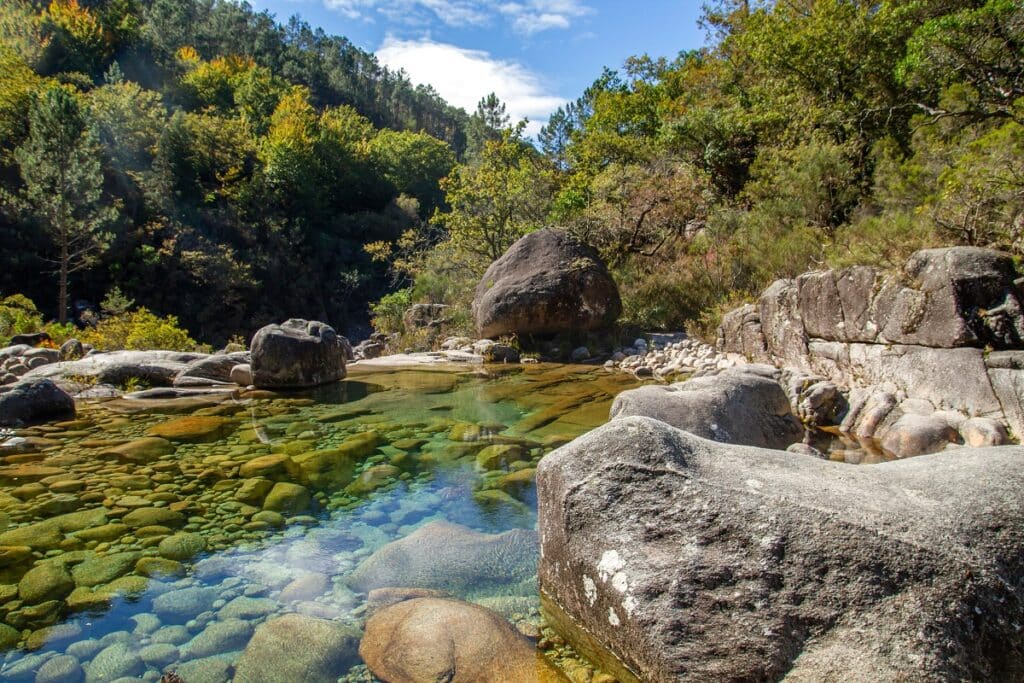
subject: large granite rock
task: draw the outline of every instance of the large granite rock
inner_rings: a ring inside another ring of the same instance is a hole
[[[0,426],[19,426],[42,421],[72,417],[76,414],[74,399],[49,379],[32,378],[22,380],[0,388]]]
[[[535,531],[513,530],[500,534],[485,534],[460,525],[443,522],[430,522],[403,538],[381,547],[358,566],[347,579],[348,585],[363,593],[377,588],[392,587],[438,589],[463,594],[468,591],[507,586],[532,579],[536,571],[537,537]]]
[[[1024,447],[1007,447],[957,451],[859,468],[783,452],[714,443],[648,418],[618,419],[551,453],[540,462],[537,477],[542,553],[539,572],[545,606],[558,630],[622,681],[792,680],[796,681],[1017,680],[1024,678],[1024,634],[1019,627],[1024,598]]]
[[[434,598],[418,598],[401,602],[378,611],[369,620],[358,652],[375,676],[390,683],[543,683],[566,682],[565,678],[522,636],[506,621],[486,608],[457,600]]]
[[[58,382],[67,380],[86,378],[101,384],[122,385],[130,379],[136,378],[154,386],[170,386],[178,375],[192,362],[207,356],[206,354],[173,352],[169,351],[117,351],[115,352],[96,354],[79,360],[53,363],[32,370],[24,376],[28,378],[51,378]]]
[[[481,337],[494,338],[507,334],[529,335],[596,330],[613,324],[621,312],[621,302],[616,285],[596,250],[580,242],[564,231],[550,228],[537,231],[522,238],[488,268],[476,289],[472,309],[478,333]]]
[[[235,683],[334,683],[358,662],[359,632],[352,627],[342,623],[298,614],[288,614],[270,620],[259,626],[239,659],[234,678]]]
[[[321,322],[298,319],[291,319],[282,324],[263,327],[254,335],[251,346],[251,370],[253,383],[259,388],[299,388],[316,386],[340,380],[346,376],[345,360],[351,355],[351,347],[345,339],[337,334],[333,328]]]
[[[790,402],[777,379],[778,371],[766,365],[748,365],[726,370],[717,375],[700,377],[671,385],[649,385],[620,393],[613,402],[610,413],[613,419],[634,416],[644,416],[654,418],[702,437],[721,442],[782,449],[801,439],[804,430],[793,414]]]
[[[174,386],[194,386],[202,383],[202,380],[209,380],[226,383],[231,382],[231,372],[234,367],[241,364],[246,364],[250,362],[250,354],[246,352],[215,354],[203,357],[189,363],[179,372],[174,381]]]

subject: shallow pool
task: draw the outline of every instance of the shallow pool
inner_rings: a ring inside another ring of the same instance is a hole
[[[451,369],[362,369],[355,365],[346,381],[310,393],[282,395],[263,393],[164,400],[123,399],[82,405],[76,420],[17,431],[17,446],[0,449],[0,640],[4,653],[0,678],[13,681],[156,680],[173,671],[188,683],[231,681],[257,627],[292,612],[361,628],[374,606],[368,599],[374,589],[399,587],[454,596],[483,605],[508,619],[575,680],[590,680],[591,670],[541,624],[535,574],[536,538],[513,530],[533,530],[537,519],[533,469],[543,454],[604,422],[613,395],[637,384],[631,377],[579,366],[519,365]],[[364,665],[356,663],[339,680],[374,681]],[[274,679],[272,663],[257,662],[269,680]]]

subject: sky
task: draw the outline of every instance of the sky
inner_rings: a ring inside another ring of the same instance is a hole
[[[493,91],[504,101],[513,120],[529,118],[528,134],[535,134],[551,112],[564,103],[575,99],[599,76],[604,66],[619,68],[630,55],[648,54],[654,57],[674,57],[679,51],[697,48],[704,43],[705,33],[698,25],[702,0],[249,0],[257,10],[267,10],[282,23],[295,14],[330,34],[345,36],[362,49],[375,53],[384,65],[406,71],[413,82],[431,84],[447,101],[472,113],[481,98]]]

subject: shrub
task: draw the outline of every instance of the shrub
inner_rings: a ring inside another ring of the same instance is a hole
[[[191,351],[197,349],[197,343],[189,335],[188,331],[180,327],[176,316],[159,317],[145,308],[140,308],[134,311],[108,317],[100,321],[94,329],[86,330],[81,336],[81,342],[91,344],[97,349],[107,351],[126,349],[135,350],[157,349],[176,351]]]
[[[8,346],[11,336],[39,331],[42,327],[42,315],[31,300],[19,293],[0,299],[0,346]]]
[[[372,317],[372,324],[375,330],[387,334],[401,333],[404,331],[403,316],[412,303],[412,290],[408,288],[398,290],[384,296],[376,303],[370,305]]]

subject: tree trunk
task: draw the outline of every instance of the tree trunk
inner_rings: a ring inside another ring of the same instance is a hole
[[[58,315],[58,322],[63,325],[67,322],[68,298],[68,294],[67,290],[69,271],[69,259],[68,246],[66,240],[62,240],[61,249],[59,278]]]

